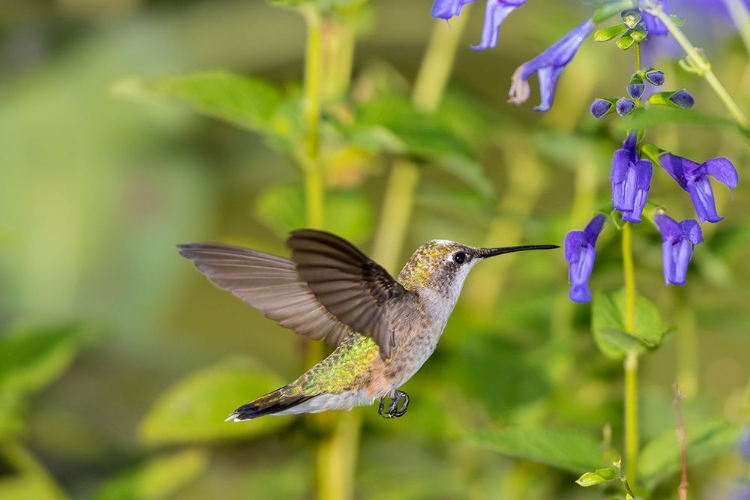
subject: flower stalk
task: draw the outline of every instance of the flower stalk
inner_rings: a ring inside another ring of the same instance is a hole
[[[716,94],[725,106],[732,117],[746,136],[750,138],[750,122],[746,116],[713,72],[710,63],[705,57],[689,40],[680,29],[664,11],[659,3],[648,1],[644,6],[645,10],[660,20],[687,54],[687,58],[692,70],[705,79],[708,84]]]
[[[624,364],[625,376],[625,438],[626,476],[634,483],[636,479],[636,469],[639,447],[638,422],[638,355],[634,350],[627,354]],[[622,249],[626,304],[625,311],[625,328],[627,333],[633,333],[635,329],[635,305],[636,293],[631,224],[626,222],[622,229]]]

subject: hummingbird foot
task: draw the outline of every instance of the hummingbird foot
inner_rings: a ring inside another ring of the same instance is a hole
[[[391,401],[388,408],[388,412],[384,413],[385,400],[387,396],[383,396],[380,401],[378,412],[381,417],[386,418],[397,418],[402,416],[406,413],[410,399],[406,393],[398,390],[395,390],[391,396]],[[401,409],[399,410],[399,404],[401,405]]]

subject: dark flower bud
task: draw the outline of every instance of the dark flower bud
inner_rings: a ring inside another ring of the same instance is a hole
[[[673,93],[669,98],[670,101],[676,105],[683,108],[690,108],[694,105],[695,101],[691,94],[684,90],[680,90]]]
[[[590,110],[591,115],[595,118],[600,118],[605,115],[609,113],[612,107],[612,102],[602,99],[597,98],[591,105]]]
[[[655,86],[659,86],[663,85],[665,81],[665,77],[663,72],[658,70],[653,70],[645,72],[644,77],[649,83]]]
[[[631,98],[636,99],[640,98],[643,94],[645,90],[645,86],[643,82],[643,78],[637,73],[632,76],[627,88],[628,93]]]
[[[616,104],[616,109],[617,113],[621,116],[625,116],[631,113],[635,108],[635,104],[632,100],[625,98],[620,98]]]

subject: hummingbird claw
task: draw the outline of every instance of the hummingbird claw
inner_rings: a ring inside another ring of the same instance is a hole
[[[410,399],[406,393],[401,391],[395,390],[391,397],[391,401],[389,405],[388,411],[384,413],[385,398],[388,396],[383,396],[380,401],[378,412],[381,417],[388,418],[397,418],[402,416],[406,413]],[[401,410],[397,409],[401,403]]]

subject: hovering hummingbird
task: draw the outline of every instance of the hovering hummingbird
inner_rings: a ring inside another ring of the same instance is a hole
[[[379,398],[379,414],[387,418],[403,416],[408,409],[409,396],[397,389],[413,376],[433,352],[451,314],[469,271],[482,259],[511,252],[559,248],[555,245],[532,245],[501,248],[475,248],[451,241],[434,240],[419,246],[395,280],[386,270],[348,242],[330,233],[307,229],[292,232],[286,243],[292,252],[290,260],[255,250],[215,243],[178,244],[181,255],[187,258],[217,286],[230,292],[280,325],[312,339],[325,341],[336,348],[333,352],[293,382],[237,408],[226,420],[236,422],[264,416],[319,412],[333,409],[348,410],[357,405],[369,405]],[[384,414],[386,396],[391,400]]]

